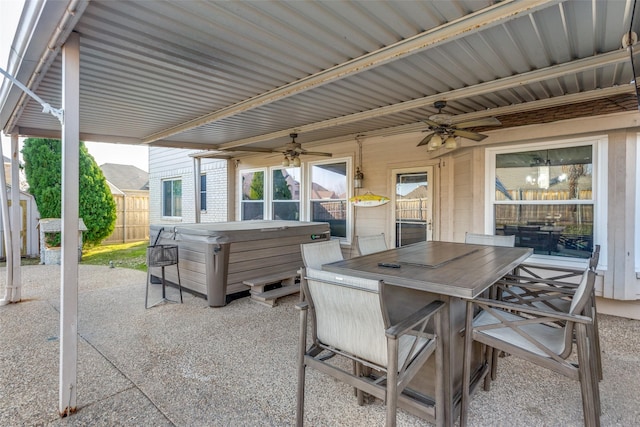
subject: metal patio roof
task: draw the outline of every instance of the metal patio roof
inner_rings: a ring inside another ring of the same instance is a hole
[[[246,146],[275,148],[289,140],[288,133],[298,131],[302,144],[353,139],[357,134],[376,135],[417,131],[427,127],[419,120],[435,113],[434,100],[447,100],[446,112],[470,119],[492,116],[504,117],[551,107],[570,109],[573,104],[595,101],[613,104],[621,111],[636,108],[630,50],[623,46],[622,38],[631,28],[640,33],[633,0],[428,1],[196,1],[46,0],[27,1],[7,70],[53,106],[61,106],[61,46],[72,31],[80,34],[80,136],[82,140],[190,148],[209,150]],[[5,79],[0,90],[0,124],[5,133],[18,133],[25,136],[60,137],[60,123]],[[508,125],[527,124],[513,119]]]

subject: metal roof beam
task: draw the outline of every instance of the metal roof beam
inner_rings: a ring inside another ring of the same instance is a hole
[[[506,0],[456,20],[444,24],[436,28],[429,30],[362,56],[261,94],[200,117],[166,129],[143,138],[144,143],[149,143],[229,117],[341,79],[381,65],[401,59],[407,56],[462,37],[481,30],[503,24],[510,20],[559,2],[561,0]]]
[[[437,94],[400,103],[297,127],[296,132],[303,133],[318,130],[330,127],[344,125],[382,116],[399,113],[433,104],[436,100],[455,100],[520,86],[534,82],[545,80],[625,61],[629,59],[628,54],[624,49],[616,51],[557,65],[472,86],[453,90],[444,94]],[[502,114],[503,109],[515,108],[517,109],[524,108],[528,111],[534,108],[546,108],[539,106],[546,101],[535,101],[516,105],[460,115],[467,120]],[[219,149],[230,149],[289,135],[292,130],[289,129],[218,145]],[[588,91],[584,100],[599,98],[603,96],[600,91]],[[615,94],[630,92],[634,90],[632,85],[614,88]],[[547,100],[554,105],[560,105],[579,101],[560,101],[556,98]],[[560,98],[574,99],[571,94]],[[535,105],[535,107],[524,107],[524,104],[529,105]]]

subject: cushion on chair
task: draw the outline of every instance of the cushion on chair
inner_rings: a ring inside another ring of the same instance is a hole
[[[465,243],[470,244],[474,244],[494,246],[510,247],[514,247],[515,243],[515,235],[494,235],[480,234],[465,232]]]
[[[558,328],[541,324],[520,325],[518,328],[531,336],[546,347],[552,352],[556,354],[563,354],[566,345],[565,332],[565,328]],[[548,357],[548,355],[532,343],[527,340],[510,327],[506,326],[505,327],[480,331],[478,333],[488,335],[526,350],[542,356]],[[502,323],[501,321],[487,311],[482,311],[473,321],[473,327]],[[525,319],[515,314],[501,310],[497,310],[507,321],[515,321]]]
[[[344,258],[341,249],[339,240],[329,240],[318,242],[301,244],[302,257],[306,268],[320,269],[323,264],[330,263],[343,260]]]
[[[356,356],[381,367],[387,366],[387,340],[385,332],[389,325],[388,317],[383,313],[380,298],[380,281],[349,276],[308,268],[306,272],[307,285],[316,314],[316,333],[319,340],[324,344]],[[412,355],[409,354],[416,336],[403,335],[399,340],[399,368],[403,365],[407,357],[413,357],[430,341],[421,337]]]
[[[388,249],[386,243],[384,234],[376,234],[378,235],[362,236],[357,237],[358,248],[360,255],[365,255],[378,252],[384,251]]]

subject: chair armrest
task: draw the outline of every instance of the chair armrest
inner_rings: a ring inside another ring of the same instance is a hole
[[[584,269],[579,269],[567,268],[552,266],[544,266],[532,264],[522,263],[517,267],[521,267],[535,269],[564,273],[580,275],[584,272]]]
[[[575,294],[575,291],[578,285],[574,288],[560,287],[553,286],[548,284],[540,284],[539,280],[534,279],[529,282],[530,283],[524,282],[513,282],[500,280],[495,283],[497,285],[515,286],[516,287],[525,288],[528,290],[534,291],[537,293],[551,292],[553,293],[564,294],[570,296]]]
[[[305,302],[302,302],[295,304],[295,308],[298,310],[308,310],[309,306],[308,302],[304,301]]]
[[[550,318],[556,320],[568,321],[572,322],[588,324],[593,323],[592,319],[586,316],[570,314],[543,308],[535,308],[528,306],[489,299],[481,298],[477,298],[469,301],[481,305],[498,308],[511,311],[529,314],[534,316]]]
[[[497,283],[509,285],[520,286],[524,286],[528,284],[539,284],[541,283],[547,285],[546,287],[564,288],[568,288],[570,289],[579,287],[579,283],[573,283],[550,279],[532,277],[530,276],[522,276],[510,274],[507,274],[500,279]],[[581,275],[584,271],[580,273]]]
[[[416,312],[410,315],[395,325],[393,325],[387,329],[385,333],[388,338],[397,338],[402,335],[411,330],[418,324],[427,320],[439,311],[441,310],[445,303],[441,301],[434,301]]]

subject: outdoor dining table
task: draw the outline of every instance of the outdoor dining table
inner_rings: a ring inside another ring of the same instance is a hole
[[[464,341],[462,332],[465,320],[465,301],[476,297],[486,291],[492,284],[521,263],[534,252],[531,248],[501,247],[438,241],[428,241],[323,265],[324,270],[342,274],[385,281],[389,286],[385,287],[384,298],[390,313],[409,313],[434,300],[441,300],[447,303],[444,307],[441,342],[444,352],[444,415],[445,425],[452,425],[458,414],[461,391]],[[434,396],[434,363],[425,365],[408,387],[419,395]],[[473,364],[481,366],[482,356],[478,345]]]

